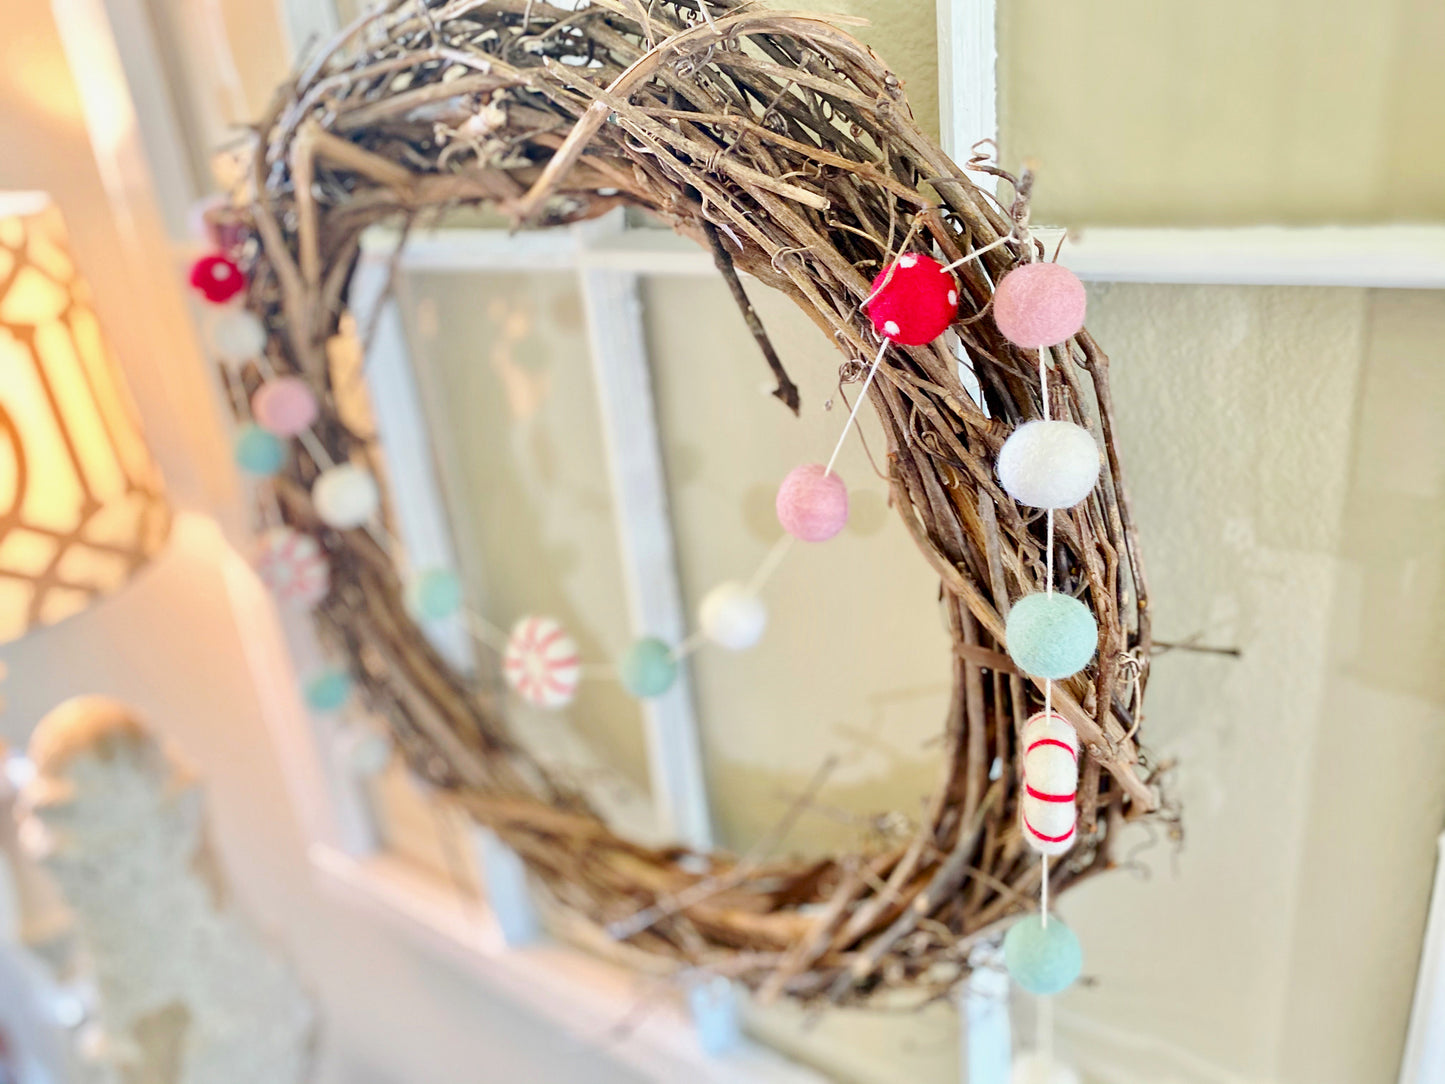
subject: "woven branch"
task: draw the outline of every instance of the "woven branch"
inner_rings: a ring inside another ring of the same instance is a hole
[[[877,344],[862,306],[872,277],[907,244],[951,261],[1004,237],[1010,241],[959,269],[962,316],[953,329],[982,389],[982,406],[962,387],[952,341],[889,350],[868,394],[885,430],[892,502],[923,556],[937,572],[956,652],[938,785],[922,819],[902,842],[819,861],[752,861],[641,846],[615,834],[566,781],[550,775],[510,738],[495,690],[471,684],[433,651],[406,612],[398,570],[365,531],[330,531],[317,521],[307,492],[319,466],[303,449],[278,487],[285,519],[322,539],[333,562],[333,590],[317,612],[324,635],[344,648],[369,704],[388,718],[409,761],[517,851],[572,933],[653,968],[712,969],[770,995],[855,1004],[887,989],[936,994],[966,974],[969,949],[1035,896],[1041,866],[1019,836],[1017,731],[1042,700],[1039,684],[1013,671],[1003,651],[1003,619],[1013,599],[1044,587],[1043,516],[1015,504],[996,484],[992,462],[1013,426],[1042,414],[1035,356],[1008,345],[986,315],[994,281],[1018,261],[1042,256],[1026,232],[1026,178],[1012,179],[1024,197],[1007,209],[977,187],[914,122],[898,79],[834,20],[768,10],[735,0],[597,0],[575,12],[534,0],[403,0],[360,18],[293,77],[257,130],[249,184],[234,213],[251,233],[249,304],[271,331],[270,365],[306,376],[324,395],[316,436],[334,461],[375,454],[338,413],[326,345],[337,332],[363,230],[382,222],[418,224],[459,206],[491,205],[526,229],[574,223],[625,205],[645,209],[737,268],[787,295],[839,346],[844,379],[857,379]],[[1150,641],[1148,593],[1115,441],[1107,359],[1086,332],[1051,352],[1051,412],[1090,427],[1106,452],[1102,481],[1089,501],[1057,517],[1058,588],[1085,600],[1099,620],[1096,663],[1054,689],[1054,704],[1078,729],[1084,750],[1080,844],[1051,873],[1057,891],[1108,867],[1119,824],[1157,809],[1160,800],[1134,741],[1134,674],[1147,678]]]

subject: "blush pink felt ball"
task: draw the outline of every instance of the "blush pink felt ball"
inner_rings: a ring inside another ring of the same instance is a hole
[[[254,394],[251,405],[254,419],[260,427],[277,436],[292,437],[307,429],[315,420],[318,414],[318,405],[315,395],[304,381],[294,376],[283,376],[267,381]]]
[[[1065,267],[1056,263],[1039,262],[1020,266],[1007,273],[996,288],[993,304],[994,319],[1001,333],[1015,345],[1030,349],[1058,345],[1076,334],[1084,325],[1086,306],[1085,290],[1079,279]]]
[[[954,277],[932,258],[915,252],[903,255],[872,282],[867,310],[877,333],[895,343],[913,346],[930,343],[946,330],[957,317],[958,293]]]
[[[826,473],[823,464],[806,464],[793,469],[785,478],[778,491],[775,505],[778,518],[786,532],[801,541],[816,542],[827,541],[841,531],[848,519],[848,498],[846,485],[837,473]]]
[[[209,302],[219,304],[226,302],[241,292],[245,284],[244,276],[236,263],[224,255],[218,253],[205,256],[197,260],[192,266],[189,277],[190,284]]]

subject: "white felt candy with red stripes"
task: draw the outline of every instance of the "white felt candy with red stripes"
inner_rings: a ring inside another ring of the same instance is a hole
[[[557,621],[540,615],[521,618],[512,628],[503,658],[503,672],[508,685],[529,704],[548,709],[558,709],[570,703],[575,695],[580,678],[580,663],[577,645]]]
[[[1073,726],[1058,714],[1039,712],[1026,722],[1022,734],[1024,795],[1021,800],[1021,817],[1024,837],[1035,851],[1050,856],[1064,854],[1075,841],[1079,741]]]

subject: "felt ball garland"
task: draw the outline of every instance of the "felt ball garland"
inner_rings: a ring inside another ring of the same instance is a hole
[[[233,458],[238,468],[245,473],[257,477],[270,477],[279,472],[286,460],[286,448],[278,438],[253,423],[246,423],[238,427],[233,442]]]
[[[1006,620],[1006,644],[1009,655],[1020,669],[1031,676],[1053,680],[1068,678],[1085,667],[1093,657],[1097,646],[1098,632],[1096,620],[1086,605],[1071,596],[1051,592],[1026,595],[1011,607]]]
[[[848,519],[848,497],[846,485],[841,478],[822,464],[815,463],[796,467],[786,476],[777,493],[775,508],[780,523],[790,536],[806,542],[821,542],[833,538],[842,530]]]
[[[222,253],[214,253],[199,258],[192,266],[189,277],[190,285],[207,301],[213,304],[223,304],[238,295],[245,288],[245,278],[238,265]]]
[[[900,345],[917,346],[928,344],[944,333],[957,317],[958,287],[952,275],[937,261],[928,256],[916,253],[906,253],[889,265],[873,281],[866,310],[879,337]]]
[[[1083,285],[1071,271],[1058,263],[1036,262],[1016,267],[1005,275],[996,288],[993,303],[994,319],[1001,333],[1015,345],[1030,349],[1055,346],[1066,341],[1083,328],[1086,309],[1086,295]]]
[[[379,508],[380,496],[378,487],[370,472],[358,465],[347,463],[329,468],[318,477],[312,488],[312,500],[319,519],[327,525],[336,529],[350,529],[362,526],[372,518]]]
[[[731,651],[740,651],[752,647],[761,639],[767,624],[767,610],[757,594],[740,582],[728,581],[716,586],[704,596],[699,609],[699,625],[704,636],[711,642]]]
[[[318,713],[326,713],[335,712],[345,705],[350,698],[353,686],[350,674],[340,667],[328,667],[312,675],[307,681],[303,689],[304,698],[309,708]]]
[[[440,621],[452,616],[460,610],[462,601],[462,589],[460,580],[451,570],[439,568],[430,568],[422,571],[409,583],[406,595],[408,608],[415,618],[422,621]]]
[[[1023,795],[1020,801],[1020,820],[1023,836],[1032,849],[1046,856],[1060,856],[1072,847],[1075,837],[1079,742],[1074,728],[1059,714],[1040,712],[1028,720],[1021,734]]]
[[[257,425],[273,434],[283,437],[296,437],[312,425],[319,414],[319,405],[315,395],[305,380],[292,376],[281,376],[267,381],[253,395],[251,403],[252,414]]]
[[[676,681],[678,666],[674,653],[667,643],[655,637],[645,637],[634,642],[619,663],[619,677],[624,687],[635,696],[641,698],[654,698],[667,692]]]
[[[1050,995],[1059,993],[1074,983],[1082,971],[1082,949],[1076,935],[1058,919],[1032,913],[1020,919],[1007,932],[1003,943],[1006,968],[1015,981],[1026,990],[1037,995]]]
[[[1065,509],[1074,507],[1086,498],[1098,482],[1101,467],[1100,450],[1088,430],[1072,422],[1060,420],[1034,420],[1019,426],[1006,440],[996,460],[996,469],[1001,485],[1019,503],[1042,509]]]
[[[266,330],[259,318],[247,310],[238,308],[227,308],[218,312],[207,325],[207,342],[212,353],[221,361],[233,367],[264,355],[267,339]]]
[[[280,601],[310,610],[330,591],[330,564],[315,539],[290,527],[280,526],[267,530],[260,538],[254,564],[259,576]]]
[[[580,679],[580,658],[576,643],[559,622],[547,617],[529,616],[518,621],[511,631],[503,656],[503,674],[508,685],[527,703],[546,709],[558,709],[570,703],[575,696]]]

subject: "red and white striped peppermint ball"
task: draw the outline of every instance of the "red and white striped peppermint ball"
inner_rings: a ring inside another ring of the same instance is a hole
[[[1076,841],[1076,801],[1079,743],[1074,727],[1058,713],[1039,713],[1027,720],[1022,733],[1022,752],[1024,793],[1020,805],[1024,838],[1035,851],[1048,856],[1064,854]]]
[[[314,607],[329,592],[329,563],[317,541],[312,537],[285,526],[270,528],[260,538],[254,566],[260,578],[281,601],[308,609]]]
[[[580,679],[580,660],[576,644],[557,620],[540,616],[528,616],[519,620],[512,628],[503,658],[503,672],[508,685],[529,704],[546,709],[556,709],[566,706],[574,698]]]

